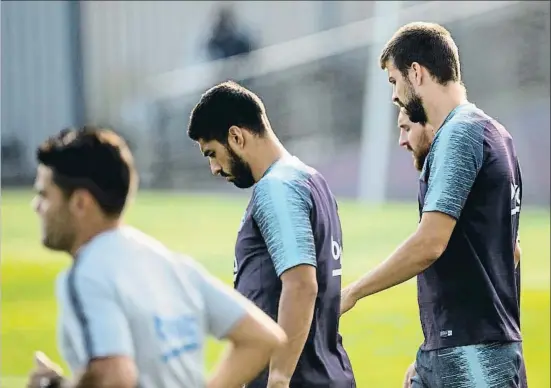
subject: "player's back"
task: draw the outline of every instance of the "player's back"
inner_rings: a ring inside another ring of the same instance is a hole
[[[511,136],[503,126],[472,104],[466,104],[454,109],[437,133],[421,174],[420,211],[442,211],[456,218],[457,223],[446,249],[440,258],[418,277],[419,297],[422,324],[425,335],[424,349],[429,350],[453,346],[472,345],[490,341],[505,342],[520,341],[519,318],[519,299],[514,262],[514,251],[518,230],[522,182],[520,170]],[[466,200],[461,210],[455,208],[455,201],[448,198],[464,196]],[[433,160],[439,159],[448,161],[437,165],[442,171],[433,171]],[[454,175],[446,172],[463,167],[467,169]],[[452,186],[448,181],[453,175],[458,180]],[[441,187],[453,187],[452,191],[441,192]],[[451,164],[462,159],[461,167]]]
[[[61,307],[60,318],[60,347],[73,372],[79,371],[98,348],[110,348],[110,343],[127,343],[121,347],[128,350],[134,358],[139,372],[139,386],[143,388],[204,387],[204,347],[208,333],[212,331],[206,316],[207,312],[201,288],[202,270],[190,260],[173,253],[156,240],[130,227],[121,227],[101,234],[81,249],[71,269],[59,277],[57,292]],[[105,314],[108,323],[110,314],[121,315],[113,321],[127,326],[126,330],[112,330],[116,332],[128,332],[128,338],[111,338],[108,327],[104,331],[105,338],[91,338],[89,324],[86,318],[88,314]],[[104,310],[92,311],[94,295],[99,293],[108,294],[106,298],[118,307],[111,309],[104,302]],[[95,286],[91,292],[86,290],[89,284]],[[214,332],[218,336],[225,334]]]
[[[291,387],[345,388],[356,387],[349,359],[343,347],[339,329],[341,278],[342,231],[336,201],[323,176],[296,158],[290,157],[276,161],[256,185],[239,231],[236,245],[235,288],[277,321],[282,284],[280,278],[281,266],[273,261],[274,254],[286,261],[286,256],[308,256],[315,260],[318,290],[311,329],[291,382]],[[291,212],[289,218],[273,216],[265,217],[266,211],[258,211],[259,207],[265,208],[267,202],[274,202],[268,213]],[[309,244],[300,239],[301,234],[309,233],[310,228],[313,235],[313,252],[306,252],[304,246]],[[266,386],[267,370],[250,387]],[[308,220],[298,221],[294,209],[303,209]],[[290,248],[297,244],[302,245],[297,253]]]

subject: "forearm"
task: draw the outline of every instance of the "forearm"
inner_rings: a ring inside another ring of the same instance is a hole
[[[108,365],[96,365],[92,362],[87,369],[77,375],[72,379],[63,379],[62,383],[59,386],[59,388],[110,388],[114,387],[121,388],[135,388],[137,381],[137,376],[135,367],[132,365],[126,365],[122,367],[113,368]]]
[[[71,380],[64,378],[58,386],[54,385],[54,387],[65,388],[85,388],[102,387],[106,386],[100,379],[90,372],[87,371],[82,373],[77,377]]]
[[[317,291],[308,287],[292,286],[286,288],[284,284],[279,303],[278,323],[283,329],[287,335],[288,339],[286,346],[281,347],[272,357],[270,365],[270,387],[286,387],[290,380],[295,370],[299,358],[302,352],[310,330],[314,309]]]
[[[402,283],[416,276],[430,266],[439,256],[435,248],[431,247],[431,243],[418,234],[414,234],[400,246],[387,259],[350,286],[352,294],[356,300],[358,300],[370,295],[374,294]]]
[[[72,388],[83,388],[106,387],[106,385],[97,377],[93,374],[85,371],[79,379],[70,386]]]
[[[520,246],[519,242],[517,242],[515,247],[514,256],[514,261],[515,267],[516,269],[520,261],[522,252]]]
[[[207,388],[239,388],[256,377],[268,363],[271,354],[272,348],[260,348],[255,344],[234,346],[234,344],[230,344],[219,363],[216,370],[207,383]]]

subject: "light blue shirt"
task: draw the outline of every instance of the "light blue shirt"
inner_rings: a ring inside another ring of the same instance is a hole
[[[465,104],[457,107],[449,114],[444,123],[437,133],[432,143],[422,174],[429,168],[430,172],[428,183],[428,187],[423,206],[423,212],[431,212],[436,211],[444,213],[458,219],[461,213],[482,166],[484,155],[484,131],[485,121],[479,119],[478,110],[474,104]]]
[[[60,351],[74,375],[85,369],[89,361],[98,358],[112,356],[127,356],[133,358],[139,371],[139,387],[144,388],[205,387],[204,349],[207,337],[211,335],[219,339],[224,338],[231,329],[245,314],[245,300],[233,290],[211,276],[190,259],[173,253],[159,242],[135,229],[128,227],[122,227],[97,236],[80,250],[72,267],[58,276],[56,291],[60,309],[59,314],[58,334]]]
[[[313,206],[310,192],[311,188],[310,177],[314,174],[314,170],[304,164],[296,157],[286,157],[273,164],[255,186],[252,199],[253,205],[252,215],[258,226],[267,248],[278,276],[289,269],[302,264],[317,266],[316,249],[312,228],[311,213]]]

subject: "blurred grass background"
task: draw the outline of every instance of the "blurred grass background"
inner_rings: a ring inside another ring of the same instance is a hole
[[[70,264],[70,259],[62,254],[49,252],[40,245],[38,222],[29,205],[32,196],[31,192],[2,190],[1,269],[1,365],[2,387],[19,388],[24,386],[24,378],[33,365],[33,351],[40,349],[61,363],[56,344],[56,303],[54,295],[54,280],[57,273]],[[128,222],[159,239],[171,248],[191,255],[217,276],[230,283],[232,275],[234,244],[238,225],[247,203],[245,197],[217,197],[150,192],[142,192],[126,216]],[[359,388],[372,387],[400,387],[405,369],[413,360],[422,338],[417,310],[415,281],[410,282],[362,301],[355,310],[342,319],[341,328],[345,346],[351,357]],[[550,246],[549,210],[525,207],[521,216],[522,249],[522,325],[530,388],[548,388],[550,384],[550,312],[549,308]],[[347,284],[382,260],[417,227],[417,204],[393,204],[375,208],[351,202],[341,201],[340,208],[343,230],[343,283]],[[217,361],[222,345],[211,340],[206,361],[210,367]]]

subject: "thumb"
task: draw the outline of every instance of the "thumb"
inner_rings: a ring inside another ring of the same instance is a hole
[[[34,355],[35,363],[37,367],[50,368],[51,366],[51,362],[49,358],[41,351],[36,351]]]

